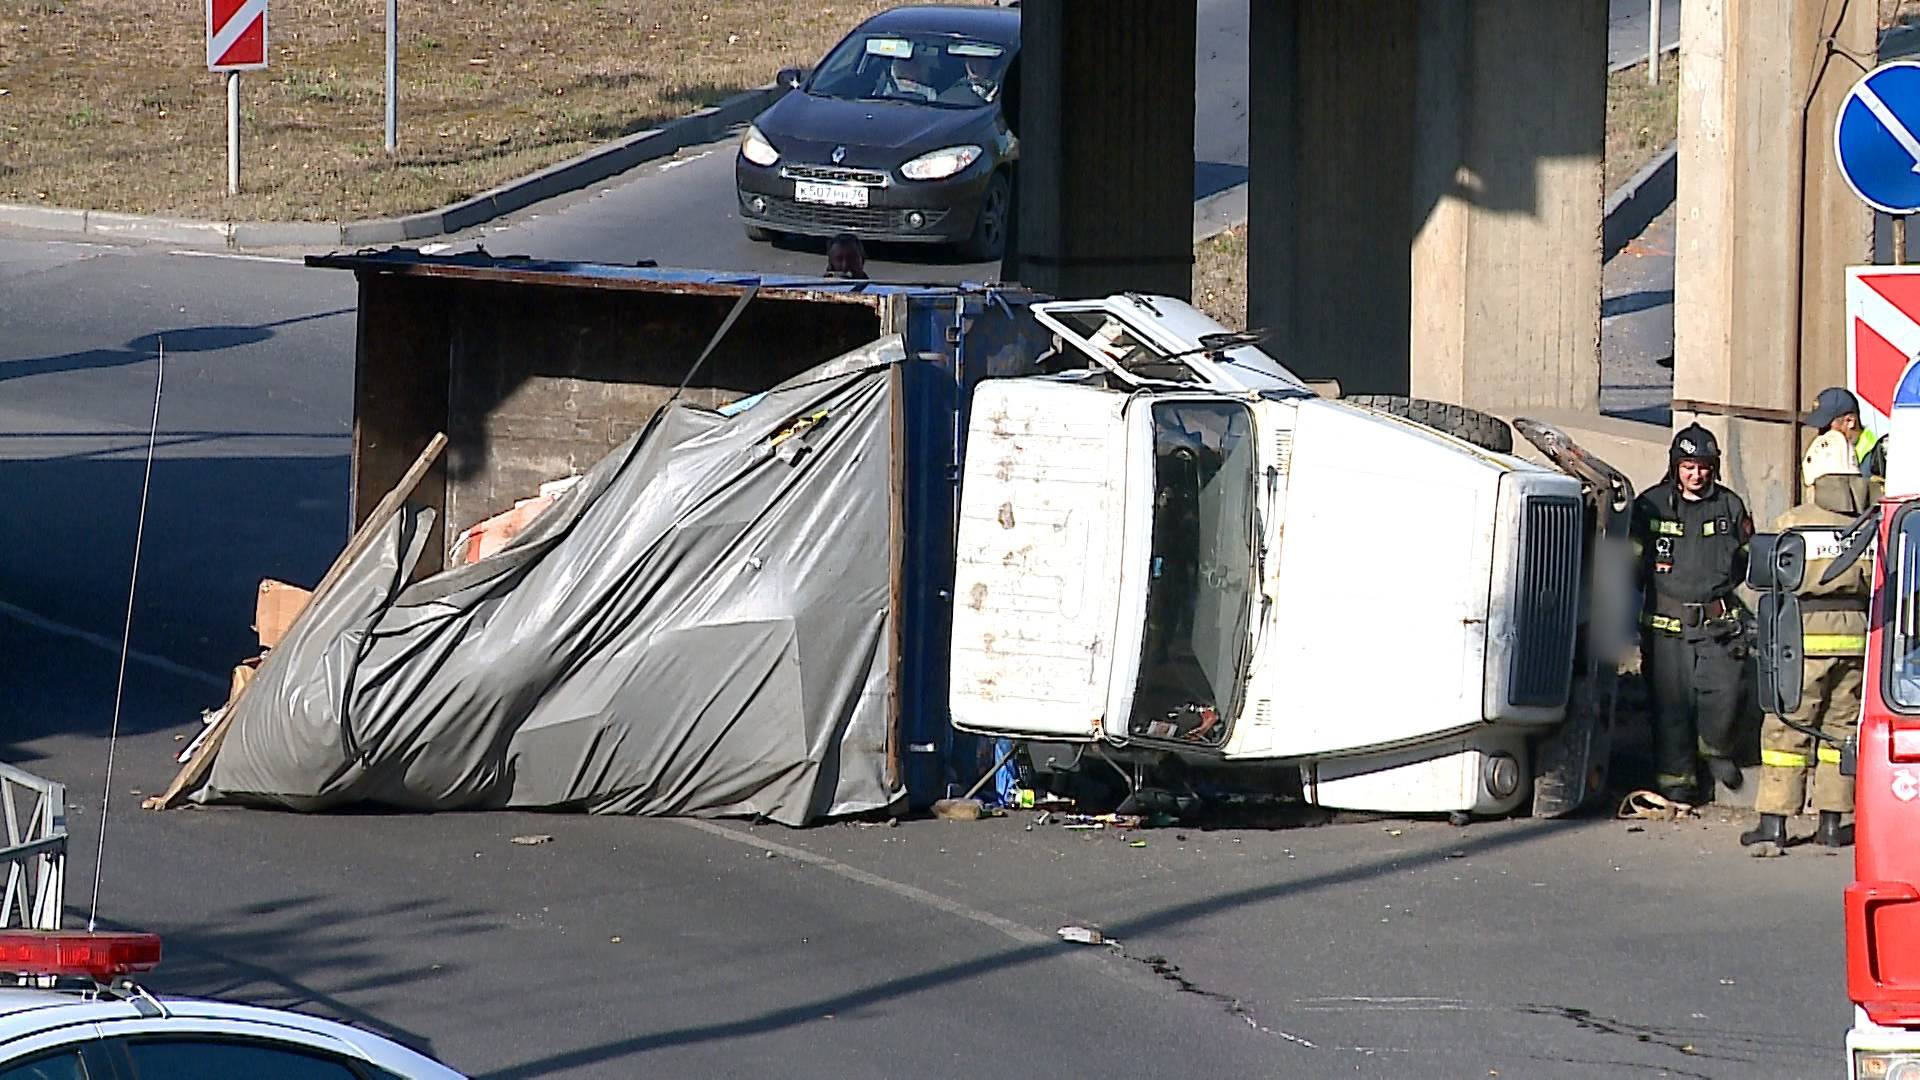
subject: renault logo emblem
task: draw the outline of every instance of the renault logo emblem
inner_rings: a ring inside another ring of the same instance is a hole
[[[838,146],[831,152],[831,160],[834,164],[838,164],[842,163],[846,155],[846,146]]]

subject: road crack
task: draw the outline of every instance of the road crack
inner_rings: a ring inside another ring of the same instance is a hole
[[[1141,957],[1127,956],[1128,959],[1145,966],[1161,979],[1175,986],[1179,992],[1196,995],[1215,1003],[1228,1013],[1243,1020],[1255,1029],[1307,1048],[1317,1049],[1316,1045],[1308,1039],[1283,1030],[1261,1024],[1241,999],[1228,994],[1203,988],[1184,975],[1179,966],[1163,956],[1157,954]]]

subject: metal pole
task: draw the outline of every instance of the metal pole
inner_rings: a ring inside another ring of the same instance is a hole
[[[397,77],[397,0],[386,0],[385,133],[385,150],[390,155],[396,151],[397,143],[396,91]]]
[[[228,191],[230,195],[238,195],[240,188],[240,156],[239,140],[240,120],[239,71],[228,72],[227,85],[228,156]]]
[[[1897,265],[1905,265],[1907,261],[1907,235],[1908,215],[1895,215],[1892,220],[1892,264]]]
[[[1662,33],[1661,29],[1662,7],[1663,0],[1650,0],[1648,80],[1650,86],[1657,86],[1659,82],[1659,71]]]

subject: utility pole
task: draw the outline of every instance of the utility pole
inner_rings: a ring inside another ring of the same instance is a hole
[[[396,111],[397,83],[397,0],[386,0],[385,107],[385,150],[390,156],[397,151],[397,115]]]

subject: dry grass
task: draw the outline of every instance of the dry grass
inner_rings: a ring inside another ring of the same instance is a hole
[[[320,220],[390,215],[436,207],[769,80],[780,66],[808,66],[857,21],[892,4],[887,0],[834,0],[827,6],[748,0],[411,0],[400,7],[400,151],[392,161],[383,153],[383,3],[379,0],[275,0],[270,13],[270,69],[243,75],[242,195],[225,196],[225,97],[221,78],[205,71],[203,0],[0,0],[0,201],[237,220]]]
[[[1247,263],[1248,251],[1246,227],[1241,225],[1195,246],[1192,293],[1194,306],[1231,330],[1245,329],[1247,313]]]
[[[1667,54],[1661,58],[1659,86],[1649,86],[1644,62],[1609,76],[1604,169],[1606,191],[1611,192],[1677,138],[1679,62],[1677,54]]]

